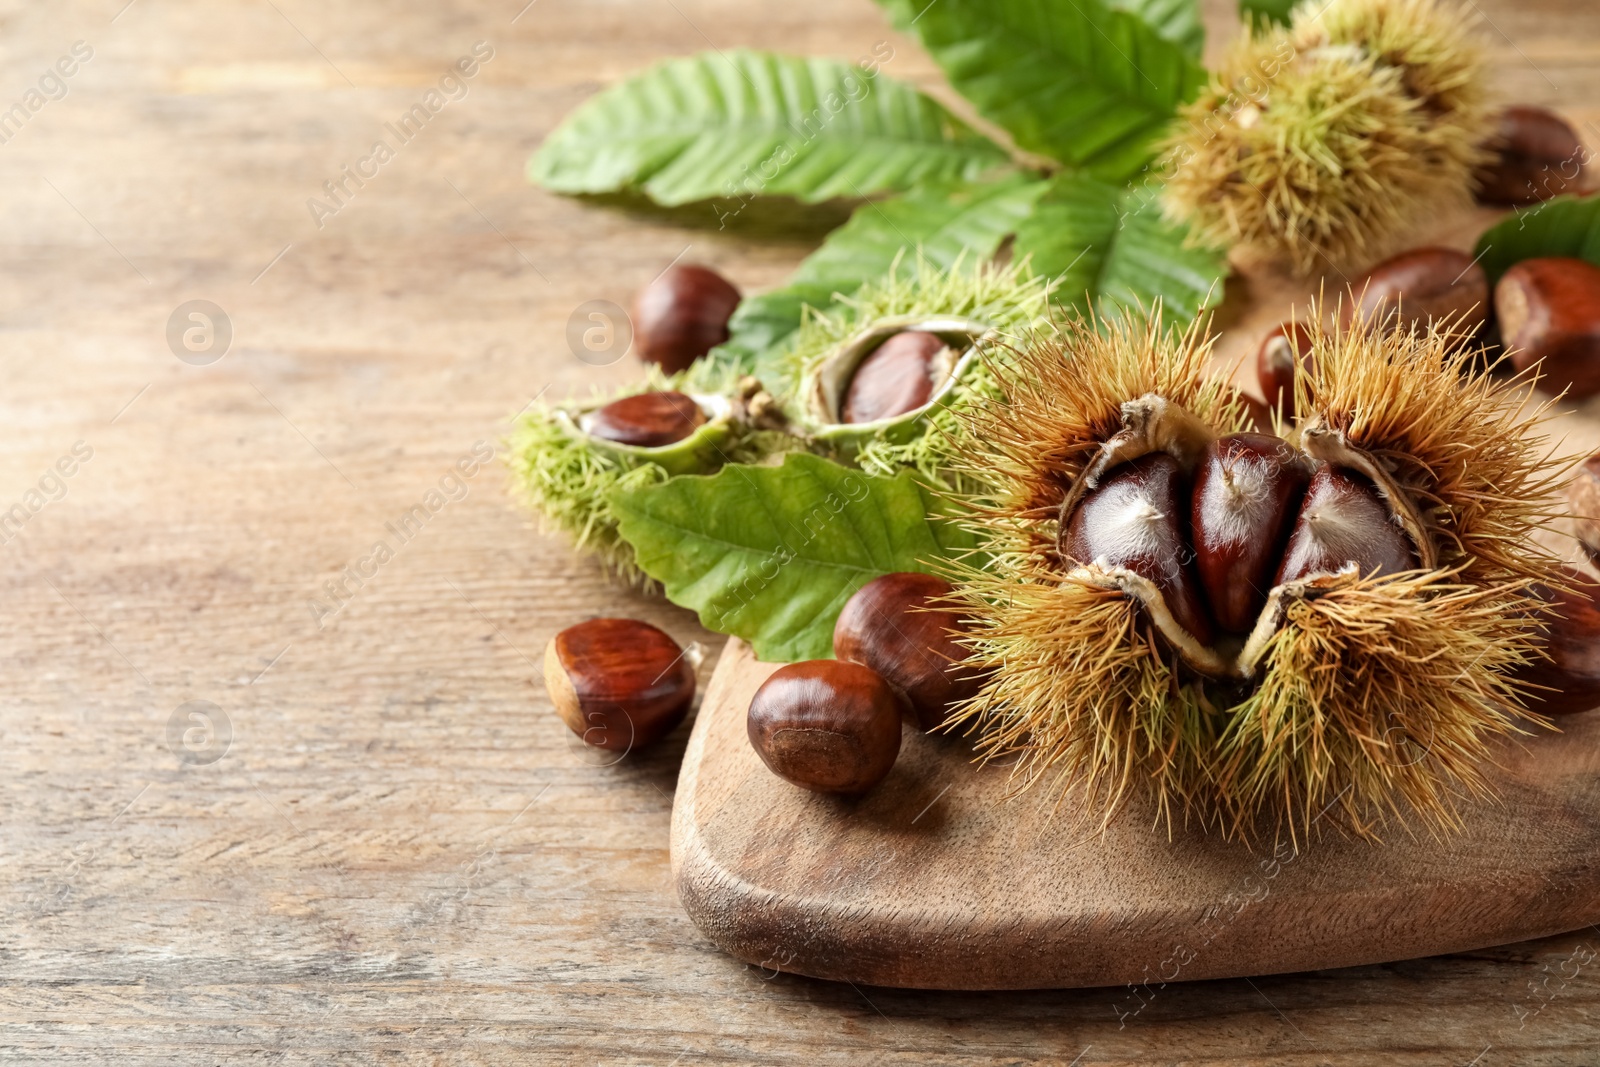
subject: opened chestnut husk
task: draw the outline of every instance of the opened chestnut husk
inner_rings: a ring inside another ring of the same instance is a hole
[[[966,569],[958,586],[976,664],[994,667],[994,677],[959,715],[987,756],[1012,756],[1021,786],[1047,781],[1078,789],[1081,811],[1107,820],[1133,792],[1147,793],[1157,812],[1241,836],[1333,826],[1372,836],[1387,822],[1453,827],[1456,798],[1486,789],[1482,767],[1496,739],[1543,725],[1518,674],[1544,656],[1542,588],[1562,587],[1559,562],[1532,537],[1551,517],[1549,500],[1562,477],[1532,416],[1521,408],[1528,383],[1491,378],[1440,329],[1326,331],[1308,315],[1310,350],[1296,384],[1299,414],[1280,439],[1245,432],[1248,415],[1227,387],[1208,377],[1209,343],[1196,328],[1179,338],[1154,321],[1077,322],[1027,347],[1000,381],[1006,398],[971,417],[966,438],[974,468],[990,470],[994,491],[975,508],[972,523],[990,537],[990,565]]]

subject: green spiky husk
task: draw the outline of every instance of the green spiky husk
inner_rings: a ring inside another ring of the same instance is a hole
[[[626,451],[598,444],[557,416],[558,406],[539,404],[517,418],[507,439],[508,462],[517,494],[535,511],[544,530],[557,529],[572,539],[575,548],[594,556],[607,571],[629,584],[653,591],[655,584],[636,564],[633,548],[620,536],[607,496],[615,488],[656,484],[683,470],[672,470]],[[735,423],[721,444],[695,452],[691,472],[711,474],[726,463],[753,463],[773,454],[801,448],[801,442],[787,434],[769,429],[754,429]],[[725,373],[713,366],[668,379],[652,368],[643,381],[564,410],[587,409],[637,393],[663,389],[691,389],[698,394],[732,390]]]
[[[995,668],[993,681],[960,712],[986,757],[1013,756],[1019,786],[1052,781],[1079,791],[1079,815],[1104,821],[1136,789],[1163,815],[1249,838],[1276,828],[1298,835],[1334,826],[1371,837],[1388,823],[1449,830],[1459,798],[1484,792],[1483,766],[1497,740],[1546,722],[1525,710],[1514,672],[1540,657],[1542,606],[1529,592],[1535,584],[1559,585],[1558,561],[1530,539],[1546,522],[1564,467],[1551,463],[1523,382],[1500,382],[1473,370],[1444,331],[1426,335],[1314,332],[1314,368],[1300,384],[1301,426],[1331,427],[1383,465],[1421,509],[1442,562],[1435,570],[1373,580],[1350,574],[1326,579],[1304,597],[1286,598],[1283,618],[1248,682],[1215,682],[1184,668],[1135,601],[1095,584],[1057,554],[1060,506],[1098,448],[1120,425],[1120,401],[1155,392],[1223,433],[1239,430],[1242,415],[1204,374],[1206,343],[1126,318],[1103,324],[1080,323],[1025,347],[1000,379],[1004,400],[969,419],[973,466],[994,472],[998,491],[975,507],[972,520],[989,540],[989,565],[959,572],[961,608],[974,620],[973,659]]]
[[[981,347],[988,358],[974,361],[960,377],[943,403],[912,419],[917,428],[909,433],[904,426],[878,432],[859,442],[849,459],[870,474],[890,475],[903,468],[913,469],[934,485],[960,492],[974,492],[980,485],[956,470],[960,413],[978,402],[999,397],[992,364],[1003,359],[1006,344],[1050,322],[1052,282],[1033,274],[1026,260],[1006,265],[958,262],[946,270],[919,258],[909,271],[900,269],[899,261],[883,279],[869,283],[828,312],[809,309],[797,337],[780,361],[780,373],[773,386],[797,423],[805,423],[798,396],[807,371],[843,344],[880,321],[943,316],[966,318],[992,326],[997,335]]]
[[[1469,202],[1474,170],[1485,158],[1481,143],[1487,120],[1482,53],[1465,28],[1463,13],[1443,0],[1319,0],[1297,8],[1291,28],[1248,32],[1202,94],[1182,110],[1179,131],[1170,140],[1164,202],[1169,215],[1190,224],[1198,238],[1222,245],[1246,244],[1289,259],[1298,272],[1361,267],[1394,247],[1421,218],[1435,217],[1441,208]]]

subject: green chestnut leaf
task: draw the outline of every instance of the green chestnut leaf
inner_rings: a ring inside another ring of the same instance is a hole
[[[814,253],[801,263],[786,286],[742,301],[729,322],[730,340],[712,352],[712,361],[732,361],[766,381],[773,371],[767,357],[800,327],[805,305],[824,310],[835,302],[835,295],[849,296],[865,282],[885,276],[899,260],[901,270],[911,272],[918,248],[927,264],[948,268],[964,257],[967,262],[989,258],[1029,213],[1049,183],[1026,174],[1014,173],[992,182],[935,182],[896,198],[861,205],[844,225],[831,233]]]
[[[1292,12],[1299,0],[1239,0],[1238,8],[1241,19],[1259,26],[1282,25],[1290,24]]]
[[[1581,198],[1565,195],[1514,213],[1484,233],[1476,244],[1475,253],[1493,285],[1506,271],[1522,260],[1549,257],[1572,257],[1600,266],[1600,195]]]
[[[871,476],[808,453],[790,453],[780,466],[729,465],[712,476],[681,476],[653,486],[614,489],[609,498],[623,538],[633,545],[638,566],[662,584],[672,602],[697,611],[706,628],[747,639],[762,661],[792,661],[831,657],[833,626],[845,602],[865,582],[890,572],[931,570],[938,561],[962,555],[974,547],[973,534],[949,520],[947,506],[905,471],[893,477]]]
[[[976,177],[1008,163],[1008,153],[912,86],[858,66],[831,60],[734,49],[666,61],[606,90],[580,106],[550,134],[527,167],[531,181],[562,193],[604,193],[633,188],[667,206],[717,198],[786,195],[808,203],[901,191],[928,180]]]
[[[1154,185],[1125,188],[1077,175],[1055,177],[1030,216],[1017,226],[1014,255],[1030,255],[1034,272],[1059,279],[1057,300],[1084,310],[1151,309],[1159,298],[1167,322],[1185,326],[1203,310],[1221,301],[1228,268],[1224,252],[1187,245],[1188,228],[1164,220]]]
[[[1160,137],[1182,103],[1192,98],[1206,82],[1206,72],[1186,46],[1169,40],[1140,15],[1162,7],[1151,0],[1136,5],[1140,14],[1097,0],[879,0],[902,31],[917,35],[955,87],[983,116],[1007,130],[1019,146],[1109,180],[1126,180],[1146,166]]]
[[[1187,54],[1198,59],[1203,51],[1205,31],[1200,13],[1198,0],[1110,0],[1110,6],[1137,15],[1163,37],[1182,46]]]

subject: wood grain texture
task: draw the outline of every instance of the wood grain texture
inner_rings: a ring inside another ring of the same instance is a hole
[[[710,640],[687,613],[619,589],[529,523],[491,464],[403,543],[387,531],[534,394],[579,395],[632,378],[633,366],[582,364],[564,346],[566,320],[584,300],[628,298],[678,255],[712,264],[750,293],[780,284],[837,213],[748,209],[724,232],[709,209],[659,212],[550,197],[523,182],[525,158],[562,116],[604,86],[665,56],[744,45],[856,58],[886,39],[896,51],[885,70],[945,93],[931,63],[865,0],[812,3],[393,0],[355,4],[228,0],[0,0],[0,102],[16,100],[78,39],[95,54],[0,152],[0,505],[9,509],[81,440],[94,454],[0,551],[0,752],[0,1063],[194,1067],[258,1064],[974,1064],[1578,1064],[1600,1043],[1600,931],[1394,965],[1149,989],[1131,1017],[1128,989],[943,995],[824,983],[741,965],[702,937],[676,901],[667,848],[672,794],[687,731],[617,764],[574,745],[539,683],[539,651],[557,630],[592,615],[641,616],[683,640]],[[1506,98],[1558,106],[1600,145],[1600,10],[1581,0],[1475,0]],[[306,206],[480,39],[496,48],[470,86],[319,228]],[[173,309],[191,298],[216,301],[233,320],[232,350],[209,367],[179,362],[164,337]],[[227,748],[186,713],[169,743],[173,713],[197,699],[214,703],[232,726]],[[1264,292],[1237,324],[1240,351],[1272,324]],[[308,605],[342,579],[344,606],[320,619]],[[393,558],[356,573],[381,538]],[[1215,0],[1209,21],[1225,27],[1232,4]],[[1587,418],[1574,442],[1600,442]]]
[[[725,647],[688,745],[674,809],[672,860],[685,909],[715,942],[747,963],[833,980],[928,989],[1009,989],[1168,983],[1368,964],[1452,951],[1466,951],[1579,929],[1600,921],[1600,712],[1563,719],[1564,729],[1500,751],[1491,780],[1501,799],[1462,807],[1463,830],[1451,839],[1398,835],[1380,846],[1326,832],[1297,846],[1286,840],[1251,848],[1180,829],[1170,837],[1152,828],[1154,809],[1133,802],[1101,835],[1073,821],[1071,793],[1060,803],[1045,789],[1014,797],[1003,767],[976,767],[967,743],[908,730],[890,777],[863,797],[843,798],[808,793],[768,773],[745,737],[745,708],[777,666],[757,661],[743,641]]]

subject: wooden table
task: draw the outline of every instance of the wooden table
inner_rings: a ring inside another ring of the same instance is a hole
[[[935,68],[865,0],[796,4],[679,0],[581,5],[560,0],[333,5],[296,0],[102,0],[49,4],[0,3],[6,106],[84,41],[65,86],[0,147],[5,223],[0,259],[4,434],[0,434],[0,512],[22,504],[25,523],[4,528],[0,820],[0,1062],[64,1064],[588,1063],[937,1064],[1081,1063],[1468,1064],[1591,1062],[1600,1041],[1600,930],[1466,956],[1336,972],[1158,988],[1129,1013],[1129,990],[939,996],[796,979],[736,963],[708,945],[680,910],[668,878],[668,818],[684,733],[651,754],[603,767],[554,719],[537,675],[541,649],[553,631],[595,613],[638,615],[715,646],[687,613],[619,589],[533,527],[506,495],[502,468],[471,461],[529,399],[625,381],[633,368],[580,363],[562,340],[569,313],[589,298],[620,301],[678,255],[715,264],[751,291],[778,284],[816,238],[817,216],[773,211],[719,234],[708,210],[633,215],[543,194],[523,182],[523,161],[558,119],[597,89],[661,56],[743,44],[854,57],[890,40],[889,73],[938,86]],[[1561,105],[1600,144],[1600,8],[1587,0],[1476,0],[1502,89],[1514,100]],[[481,40],[494,52],[416,136],[375,167],[370,146]],[[168,344],[169,318],[188,300],[213,301],[232,327],[224,357],[189,350]]]

